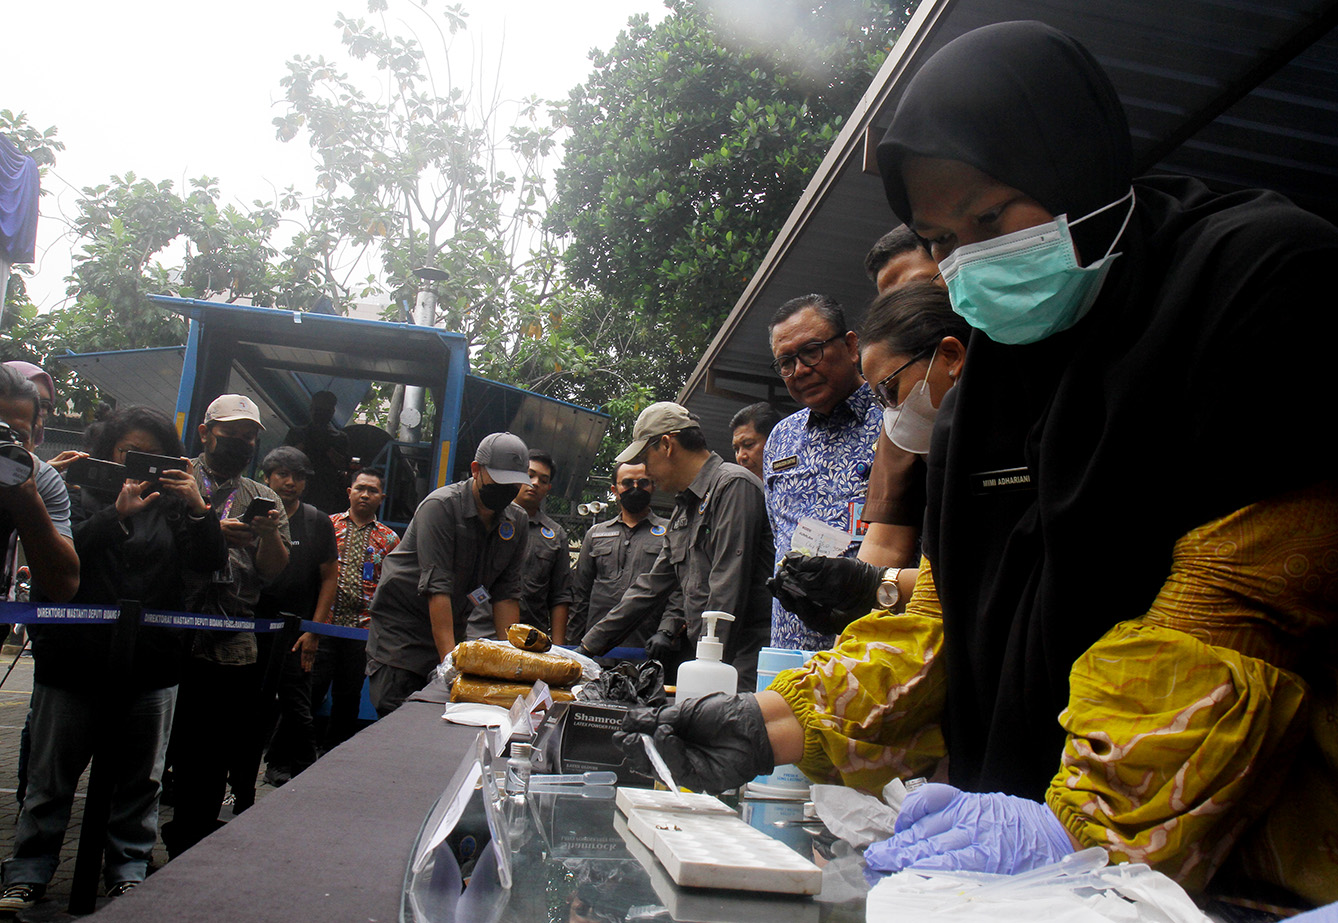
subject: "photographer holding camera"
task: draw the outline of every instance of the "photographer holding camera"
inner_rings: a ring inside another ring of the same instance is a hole
[[[37,388],[19,372],[7,366],[0,366],[0,534],[5,540],[4,598],[8,598],[15,557],[14,534],[22,544],[32,576],[35,596],[44,600],[63,602],[74,596],[79,584],[79,561],[71,538],[69,498],[64,485],[55,469],[31,454],[35,429],[38,423],[41,399]]]
[[[144,626],[138,632],[128,675],[112,676],[107,662],[116,626],[43,624],[31,627],[35,669],[30,721],[32,748],[28,787],[18,819],[14,855],[5,862],[0,911],[25,909],[41,897],[56,868],[80,775],[90,760],[100,730],[117,741],[112,763],[114,790],[105,841],[105,877],[109,896],[121,895],[143,881],[157,836],[157,819],[167,741],[185,658],[185,629]],[[128,452],[179,458],[185,452],[169,417],[148,408],[131,406],[117,412],[87,432],[88,457],[120,472],[121,481],[99,479],[95,485],[82,460],[66,468],[71,483],[81,485],[72,494],[74,542],[84,569],[75,602],[104,605],[131,598],[150,608],[180,610],[185,602],[185,572],[209,573],[226,565],[228,551],[218,522],[198,490],[190,464],[181,457],[181,468],[164,470],[151,482],[124,477]]]

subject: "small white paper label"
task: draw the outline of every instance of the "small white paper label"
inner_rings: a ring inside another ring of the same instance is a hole
[[[799,520],[791,539],[791,550],[810,556],[840,556],[846,551],[851,541],[851,534],[809,517]]]
[[[490,595],[484,586],[480,586],[468,594],[468,597],[475,606],[479,606],[490,601]]]

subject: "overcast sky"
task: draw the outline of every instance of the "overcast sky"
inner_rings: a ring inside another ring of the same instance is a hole
[[[271,119],[282,112],[280,82],[287,60],[298,53],[345,61],[334,21],[338,12],[365,16],[366,0],[234,0],[209,4],[178,0],[47,0],[33,3],[5,3],[0,11],[6,47],[0,58],[0,109],[23,111],[38,130],[55,124],[66,147],[45,180],[34,277],[27,279],[32,299],[44,309],[61,304],[70,263],[66,216],[74,216],[78,190],[129,170],[154,182],[169,178],[180,192],[189,179],[205,174],[220,178],[223,202],[251,203],[291,184],[306,192],[313,186],[310,149],[302,139],[284,145],[275,138]],[[462,0],[471,24],[452,52],[466,54],[470,45],[490,63],[500,58],[503,96],[562,98],[589,73],[589,48],[608,49],[632,13],[647,12],[655,22],[666,13],[660,0]],[[400,11],[418,29],[422,16],[392,0],[390,16]],[[429,0],[429,8],[441,9],[443,0]]]

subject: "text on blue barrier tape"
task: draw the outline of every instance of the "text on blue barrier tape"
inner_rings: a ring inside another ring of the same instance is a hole
[[[142,616],[140,624],[158,627],[191,628],[209,630],[232,631],[249,631],[259,633],[275,632],[283,627],[283,620],[259,619],[240,619],[217,616],[154,610],[145,610]]]
[[[21,624],[103,624],[116,622],[120,616],[120,607],[89,604],[41,604],[0,602],[0,623]],[[283,621],[272,619],[240,619],[194,613],[153,610],[145,610],[141,616],[141,625],[157,627],[170,627],[225,631],[247,631],[261,633],[279,631],[283,626]]]
[[[20,603],[6,603],[0,610],[5,621],[12,623],[32,624],[37,623],[76,624],[78,623],[95,624],[115,622],[120,618],[120,607],[73,605],[40,605]]]

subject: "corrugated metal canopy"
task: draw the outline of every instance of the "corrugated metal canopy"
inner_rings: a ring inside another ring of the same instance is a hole
[[[68,352],[60,361],[114,400],[118,406],[148,406],[171,418],[176,404],[185,352],[184,346],[83,353]]]
[[[577,499],[584,490],[609,420],[607,415],[511,386],[471,375],[466,381],[461,424],[457,437],[458,459],[455,480],[465,477],[480,441],[491,432],[507,430],[521,437],[530,449],[546,451],[553,457],[556,468],[552,491],[555,496]]]
[[[150,407],[172,418],[178,399],[186,346],[84,353],[68,352],[60,361],[93,383],[120,407],[138,405]],[[338,399],[333,422],[342,426],[364,398],[369,386],[366,380],[349,380],[334,376],[280,371],[268,376],[263,386],[250,378],[243,367],[234,361],[228,379],[227,392],[244,394],[257,402],[266,431],[286,429],[298,422],[304,422],[311,395],[320,390],[332,390]]]
[[[1278,190],[1301,205],[1338,223],[1338,38],[1332,32],[1338,17],[1338,0],[1279,0],[1259,3],[1207,0],[1097,2],[1093,0],[925,0],[851,117],[739,301],[678,397],[701,417],[713,448],[729,447],[728,419],[744,403],[772,398],[792,408],[782,384],[772,371],[765,324],[779,304],[809,291],[830,294],[846,306],[849,323],[856,327],[875,290],[864,274],[862,258],[874,241],[895,224],[872,163],[872,150],[890,121],[906,79],[939,47],[971,29],[994,22],[1024,19],[1042,20],[1075,36],[1101,61],[1118,90],[1130,122],[1138,173],[1173,172],[1197,176],[1220,189],[1263,187]]]

